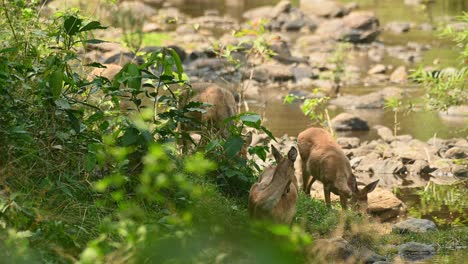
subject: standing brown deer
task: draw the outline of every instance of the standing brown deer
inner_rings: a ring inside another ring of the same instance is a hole
[[[330,192],[340,196],[340,202],[343,209],[347,209],[347,199],[351,197],[351,201],[363,211],[367,211],[367,195],[375,189],[379,180],[372,182],[359,191],[356,179],[353,173],[348,159],[331,134],[324,129],[318,128],[309,128],[302,132],[298,136],[298,147],[302,162],[302,169],[303,189],[306,194],[310,195],[310,190],[314,181],[318,180],[323,183],[325,200],[327,206],[331,206]]]
[[[276,148],[272,145],[272,152],[277,164],[269,167],[259,176],[259,181],[252,186],[249,195],[249,213],[251,217],[261,219],[270,219],[278,223],[291,224],[296,212],[296,202],[298,195],[297,183],[294,174],[294,165],[297,155],[297,150],[293,146],[289,151],[287,157],[283,157]]]

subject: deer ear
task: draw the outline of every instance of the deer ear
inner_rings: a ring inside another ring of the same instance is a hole
[[[246,146],[250,146],[252,142],[253,136],[253,135],[252,131],[250,131],[243,137],[244,143]]]
[[[365,186],[361,192],[364,193],[368,194],[369,193],[373,191],[376,187],[379,181],[380,180],[377,180]]]
[[[277,163],[279,163],[281,161],[282,157],[280,153],[274,146],[275,145],[271,145],[271,147],[272,153]]]
[[[297,156],[298,153],[296,148],[295,147],[291,147],[291,148],[288,153],[288,159],[292,161],[293,163],[296,160]]]

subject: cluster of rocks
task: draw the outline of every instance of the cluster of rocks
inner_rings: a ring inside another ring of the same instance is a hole
[[[251,34],[245,34],[241,37],[234,37],[230,31],[248,28],[247,24],[234,18],[223,15],[217,10],[206,10],[203,16],[190,17],[171,5],[171,1],[122,1],[117,6],[118,17],[133,16],[143,20],[143,33],[162,32],[170,36],[163,42],[167,45],[177,46],[178,54],[184,54],[183,61],[187,74],[195,81],[220,81],[233,86],[244,86],[247,99],[262,101],[261,94],[267,90],[275,90],[301,91],[304,98],[318,97],[310,92],[314,88],[320,88],[322,96],[339,94],[339,87],[353,85],[373,85],[380,86],[391,83],[403,84],[408,81],[407,67],[382,64],[383,59],[387,56],[398,58],[404,63],[415,63],[421,59],[428,46],[415,43],[388,47],[376,39],[382,30],[389,28],[394,31],[406,31],[407,25],[403,23],[380,26],[379,20],[373,12],[361,11],[356,3],[344,5],[332,0],[302,0],[297,8],[290,1],[284,0],[273,6],[263,6],[246,11],[242,17],[254,21],[268,19],[267,28],[271,30],[265,33],[263,37],[274,54],[270,60],[260,60],[255,56],[249,56],[245,53],[251,46],[256,37]],[[121,45],[111,42],[123,36],[125,22],[113,21],[116,27],[97,32],[96,37],[112,41],[108,43],[89,45],[83,53],[84,58],[102,63],[114,63],[122,65],[130,61],[143,62],[142,58],[137,56]],[[343,42],[354,44],[344,52],[351,54],[353,58],[366,57],[369,62],[362,66],[361,60],[345,58],[345,74],[339,78],[333,77],[338,66],[332,59]],[[370,94],[378,105],[382,104],[381,98],[388,98],[383,94]],[[229,52],[230,57],[219,56],[230,47],[238,47]],[[138,51],[149,52],[157,47],[144,47]],[[360,98],[345,98],[339,100],[353,99],[356,104]],[[232,61],[236,61],[245,66],[240,68]],[[215,52],[212,42],[219,48]],[[299,35],[288,34],[300,31]]]
[[[430,258],[436,254],[436,248],[434,245],[421,243],[412,241],[398,245],[388,245],[389,248],[394,248],[397,255],[390,255],[382,256],[376,253],[364,246],[356,246],[352,243],[342,237],[338,236],[333,238],[325,239],[317,239],[312,247],[309,251],[311,258],[315,260],[319,259],[323,262],[335,262],[342,261],[348,263],[367,263],[382,264],[406,261],[419,261]],[[408,233],[416,233],[421,234],[429,232],[434,232],[438,231],[437,227],[434,222],[424,219],[410,218],[393,225],[392,232],[397,234]]]

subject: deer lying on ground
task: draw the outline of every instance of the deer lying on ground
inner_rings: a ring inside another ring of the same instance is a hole
[[[375,189],[379,180],[373,182],[369,184],[362,189],[358,189],[356,178],[353,173],[348,159],[331,134],[324,129],[318,128],[309,128],[302,132],[298,136],[298,147],[302,162],[302,169],[303,189],[306,194],[310,196],[310,189],[315,180],[322,182],[324,187],[324,195],[327,206],[331,207],[330,192],[340,196],[340,202],[343,209],[347,209],[347,199],[351,197],[351,202],[361,210],[366,212],[367,208],[367,195]]]
[[[230,134],[228,128],[231,124],[231,122],[225,122],[226,119],[237,114],[236,100],[234,95],[231,91],[213,83],[199,82],[201,83],[193,83],[190,90],[188,87],[183,87],[182,90],[179,103],[181,108],[185,107],[190,102],[200,102],[211,105],[199,107],[206,112],[195,111],[188,113],[187,116],[207,126],[209,132],[219,133],[222,137],[227,138]],[[239,155],[246,158],[248,148],[252,140],[252,133],[248,132],[243,138],[244,143],[240,152]],[[182,124],[180,129],[184,131],[196,131],[192,125]],[[188,142],[183,141],[184,149],[187,149]]]
[[[227,126],[230,124],[225,124],[224,120],[237,114],[236,101],[232,92],[216,84],[210,83],[193,83],[191,91],[187,88],[181,96],[181,100],[185,100],[181,105],[185,105],[190,101],[196,101],[211,105],[208,107],[200,107],[207,111],[203,113],[199,112],[191,112],[189,116],[203,123],[209,125],[209,127],[221,132],[224,136],[228,137]]]
[[[249,213],[251,217],[261,219],[269,219],[279,223],[291,224],[296,212],[296,202],[298,195],[297,183],[294,174],[294,162],[297,156],[297,150],[293,146],[288,153],[287,157],[283,157],[276,148],[272,145],[272,152],[277,164],[269,167],[260,175],[258,182],[251,187],[249,195]]]

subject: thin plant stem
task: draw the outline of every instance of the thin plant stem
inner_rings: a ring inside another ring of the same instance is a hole
[[[17,38],[16,32],[13,26],[8,12],[6,7],[5,0],[2,0],[3,7],[6,19],[7,19],[9,27],[11,28],[13,35],[17,44],[18,44],[19,40],[18,42],[18,36]]]

